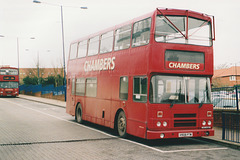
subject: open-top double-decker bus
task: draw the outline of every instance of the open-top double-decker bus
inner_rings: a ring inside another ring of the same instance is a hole
[[[77,40],[71,43],[67,71],[67,95],[66,112],[74,116],[77,122],[89,121],[97,124],[116,129],[121,137],[125,137],[128,134],[148,139],[211,136],[214,136],[213,123],[213,107],[211,103],[211,78],[213,74],[213,41],[215,38],[214,21],[214,17],[201,13],[188,10],[170,9],[161,9],[157,8],[155,11],[127,22]]]
[[[19,95],[19,79],[18,68],[10,67],[0,67],[0,96],[10,96],[15,97]]]

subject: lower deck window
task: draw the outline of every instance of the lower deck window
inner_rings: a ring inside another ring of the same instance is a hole
[[[79,95],[84,96],[85,92],[85,78],[77,78],[76,81],[76,95]]]
[[[119,98],[122,100],[127,100],[128,98],[128,77],[120,77],[120,89]]]
[[[147,100],[147,79],[144,75],[144,77],[134,77],[133,81],[134,85],[133,83],[134,86],[133,91],[133,100],[139,102],[146,102]]]
[[[76,94],[75,93],[75,78],[73,78],[72,81],[72,95]]]
[[[87,78],[86,81],[86,96],[91,97],[96,97],[97,95],[97,78]]]

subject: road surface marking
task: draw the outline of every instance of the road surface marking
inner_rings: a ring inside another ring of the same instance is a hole
[[[140,143],[125,139],[114,136],[104,132],[98,130],[90,127],[85,126],[81,124],[64,119],[50,114],[46,113],[43,112],[32,108],[26,107],[20,104],[3,99],[0,99],[6,102],[11,103],[23,108],[37,112],[48,116],[51,117],[67,122],[73,124],[78,125],[87,129],[100,133],[113,138],[118,138],[123,141],[130,143],[147,148],[161,153],[167,153],[184,152],[189,152],[202,151],[206,151],[221,150],[225,150],[229,148],[216,148],[200,149],[194,149],[178,150],[164,151],[156,148],[145,145]]]

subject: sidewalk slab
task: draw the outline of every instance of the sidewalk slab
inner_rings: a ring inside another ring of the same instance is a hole
[[[213,136],[205,137],[201,137],[208,141],[211,141],[225,146],[235,149],[240,149],[240,143],[228,141],[226,140],[222,140],[222,128],[220,127],[213,127],[214,131],[215,131],[215,135]]]
[[[37,102],[47,104],[54,105],[59,107],[66,108],[66,102],[58,100],[46,98],[33,96],[27,95],[19,94],[19,98],[26,99],[28,100]]]

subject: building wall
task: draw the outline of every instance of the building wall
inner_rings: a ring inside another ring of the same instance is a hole
[[[61,68],[39,68],[39,77],[46,78],[49,76],[57,76],[58,74],[63,76],[63,69]],[[28,76],[30,77],[34,77],[34,76],[38,77],[38,69],[36,68],[20,68],[19,70],[20,84],[23,84],[23,79]]]
[[[226,77],[217,77],[213,78],[213,82],[212,80],[214,87],[231,87],[235,85],[240,85],[240,76],[235,76],[235,80],[233,77],[229,76],[224,76]]]

